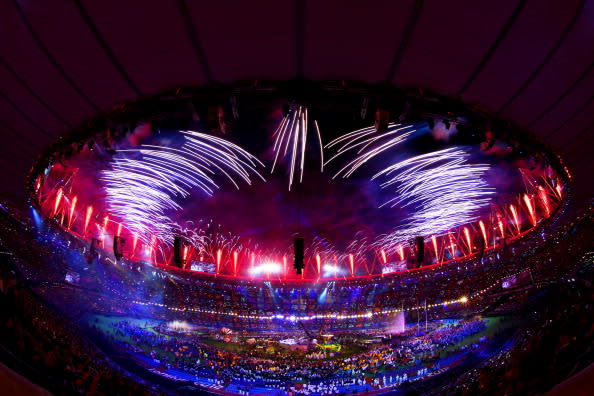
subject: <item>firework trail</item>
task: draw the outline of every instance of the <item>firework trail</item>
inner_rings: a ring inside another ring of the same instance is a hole
[[[305,256],[312,257],[318,254],[325,260],[329,260],[334,257],[340,255],[338,250],[334,244],[325,238],[318,236],[313,236],[312,242],[310,246],[306,247],[305,252]]]
[[[454,147],[420,155],[396,163],[375,174],[371,179],[382,178],[388,179],[381,184],[382,189],[391,189],[393,197],[380,206],[416,208],[403,225],[396,227],[391,233],[383,235],[375,244],[379,248],[394,249],[397,244],[418,236],[433,234],[439,236],[456,227],[478,220],[478,212],[489,203],[495,192],[484,180],[489,165],[468,163],[470,156],[464,149]]]
[[[392,192],[393,197],[380,206],[411,208],[413,213],[404,224],[381,236],[373,244],[374,248],[385,249],[391,254],[400,251],[399,246],[417,236],[442,235],[452,228],[478,220],[477,214],[491,199],[495,191],[488,186],[484,179],[489,168],[487,164],[470,164],[470,153],[461,148],[453,147],[417,156],[397,162],[375,174],[372,179],[382,178],[381,188]],[[326,165],[346,153],[355,153],[354,157],[333,176],[350,177],[355,171],[377,156],[383,153],[393,153],[417,131],[414,124],[398,124],[392,123],[386,132],[378,133],[373,126],[348,133],[330,142],[326,148],[337,147],[337,153],[327,161]]]
[[[289,113],[284,117],[274,133],[275,141],[273,147],[274,155],[274,159],[271,171],[272,174],[280,158],[284,159],[288,161],[289,173],[289,182],[288,189],[290,190],[295,178],[298,166],[299,168],[299,182],[303,182],[306,146],[309,129],[308,109],[302,105],[291,105],[289,109]],[[323,146],[320,131],[316,120],[313,121],[320,151],[321,167],[322,172],[324,165]]]
[[[338,146],[337,153],[328,160],[325,165],[348,152],[357,149],[358,156],[349,162],[335,174],[333,178],[335,178],[342,174],[344,178],[351,176],[357,169],[373,158],[382,153],[395,148],[415,132],[416,128],[412,125],[394,124],[389,125],[387,132],[377,133],[374,127],[365,128],[348,133],[334,140],[325,147],[330,148]],[[377,146],[373,144],[380,142]]]
[[[192,131],[181,131],[184,141],[180,148],[151,145],[144,145],[136,149],[122,150],[114,156],[111,167],[101,172],[100,178],[104,185],[108,207],[111,213],[121,219],[128,230],[137,235],[142,242],[147,243],[154,237],[168,245],[172,245],[174,237],[170,219],[166,213],[181,209],[178,200],[189,196],[191,190],[196,188],[210,196],[218,187],[217,180],[221,178],[226,179],[239,189],[238,179],[251,185],[251,176],[255,175],[264,180],[256,168],[263,165],[260,161],[240,147],[226,140],[214,136]]]

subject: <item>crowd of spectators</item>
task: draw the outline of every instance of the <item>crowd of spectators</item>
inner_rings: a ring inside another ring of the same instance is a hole
[[[594,244],[592,223],[591,219],[580,225],[575,223],[569,230],[572,236],[558,241],[548,253],[553,263],[562,263],[564,254],[569,254],[577,248],[576,240],[585,237],[579,244],[590,248],[576,261],[581,264],[567,274],[555,280],[551,279],[539,288],[539,292],[530,299],[522,304],[522,310],[525,314],[527,322],[517,334],[513,348],[497,355],[483,365],[461,377],[455,385],[442,389],[443,394],[486,395],[539,394],[544,392],[578,371],[594,362],[594,325],[591,319],[594,312]],[[582,235],[573,239],[578,233]]]
[[[268,314],[285,310],[308,312],[351,312],[356,309],[370,310],[386,307],[439,302],[493,285],[498,285],[483,296],[478,296],[466,307],[433,308],[425,312],[430,320],[440,317],[455,316],[492,310],[496,294],[524,295],[514,305],[513,298],[507,300],[506,310],[531,313],[529,324],[513,340],[516,346],[492,360],[483,368],[460,378],[463,383],[447,388],[469,393],[480,391],[490,393],[520,392],[543,385],[543,375],[552,381],[569,372],[577,357],[589,360],[594,331],[589,320],[594,300],[591,271],[583,263],[592,262],[592,257],[583,255],[592,251],[594,236],[592,208],[562,225],[543,230],[548,236],[534,235],[503,250],[492,251],[481,260],[456,263],[410,275],[397,275],[367,282],[359,280],[337,281],[328,294],[332,295],[327,304],[310,297],[312,285],[301,288],[296,299],[288,299],[294,286],[273,283],[269,285],[207,279],[186,278],[178,274],[170,275],[158,269],[134,267],[126,263],[117,263],[105,257],[89,262],[76,250],[81,249],[80,241],[68,239],[47,224],[42,233],[2,212],[2,272],[0,278],[2,306],[12,308],[1,311],[3,348],[42,379],[43,386],[75,392],[102,394],[117,388],[119,394],[140,394],[152,392],[149,387],[118,368],[89,341],[68,323],[86,313],[120,314],[134,312],[141,316],[164,320],[179,319],[199,322],[207,326],[275,330],[274,326],[257,321],[225,320],[216,315],[206,315],[182,309],[188,307],[216,306],[222,310],[241,310],[256,314]],[[215,350],[204,349],[220,378],[232,379],[236,371],[226,372],[225,367],[235,359],[237,370],[245,369],[237,378],[249,378],[249,372],[266,380],[266,363],[238,359]],[[333,330],[364,330],[380,324],[375,320],[346,321],[332,329],[331,321],[320,320],[318,325]],[[523,289],[503,290],[500,281],[522,271],[530,271],[531,284]],[[335,378],[324,391],[338,389],[340,384],[368,380],[354,364],[349,374]],[[327,373],[323,365],[329,360],[317,359],[321,367],[313,373],[288,372],[287,377],[316,379],[316,373]],[[439,347],[459,341],[455,331],[436,338],[433,344]],[[526,309],[541,292],[551,296],[547,302]],[[379,351],[377,362],[390,362],[389,352]],[[135,300],[159,302],[163,305],[137,306]],[[73,272],[79,275],[78,281],[66,281],[66,275]],[[401,365],[406,354],[394,353],[394,360]],[[315,393],[313,388],[295,388],[294,392]],[[338,306],[342,293],[353,299]],[[391,381],[376,378],[380,387]],[[474,331],[479,324],[469,324],[468,331]]]
[[[6,248],[0,246],[3,252],[0,259],[0,323],[1,354],[11,362],[15,370],[30,374],[33,380],[56,394],[80,393],[89,395],[112,394],[115,389],[119,395],[150,395],[157,394],[148,384],[138,378],[133,378],[113,364],[97,347],[80,335],[64,317],[33,294],[25,280],[21,278],[6,259]]]
[[[294,387],[313,393],[324,391],[344,392],[349,386],[356,386],[364,383],[375,389],[396,385],[405,380],[411,371],[406,369],[418,367],[415,376],[421,376],[438,369],[440,359],[469,348],[469,345],[456,345],[468,337],[485,330],[486,325],[482,317],[468,320],[442,323],[426,332],[422,331],[422,325],[404,335],[394,338],[386,336],[384,341],[372,345],[364,351],[342,359],[331,358],[327,353],[324,359],[307,359],[306,351],[298,352],[279,346],[278,340],[287,335],[267,336],[264,345],[254,343],[251,348],[238,351],[230,351],[204,342],[203,337],[193,333],[163,334],[157,331],[160,327],[154,321],[122,320],[110,323],[108,330],[94,325],[94,332],[100,334],[108,341],[126,351],[134,351],[149,358],[156,365],[193,374],[199,377],[218,378],[227,388],[230,384],[247,390],[255,386],[287,389]],[[348,334],[350,344],[360,337],[370,336],[366,334]],[[309,343],[309,349],[319,349],[318,343]],[[339,337],[335,342],[344,342]]]
[[[442,389],[443,394],[460,395],[480,395],[541,394],[574,373],[594,362],[594,327],[591,318],[594,313],[594,293],[592,287],[594,275],[590,268],[588,276],[576,278],[574,282],[556,285],[546,291],[532,307],[530,322],[520,334],[513,348],[496,356],[480,367],[473,370],[460,378],[455,385]],[[594,258],[590,257],[590,264]]]

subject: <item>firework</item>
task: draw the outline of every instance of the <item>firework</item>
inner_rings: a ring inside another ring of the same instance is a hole
[[[543,208],[544,206],[545,212],[547,217],[550,216],[550,209],[549,198],[547,193],[545,189],[541,186],[538,187],[539,192],[539,196],[542,202]]]
[[[472,252],[472,243],[470,235],[470,233],[467,227],[464,227],[463,229],[466,240],[468,247],[468,251],[470,255]]]
[[[532,201],[532,198],[526,194],[524,194],[523,199],[526,206],[528,210],[532,224],[532,225],[536,225],[536,216],[534,208]]]
[[[386,132],[377,133],[374,127],[365,128],[345,134],[329,143],[326,148],[338,146],[337,153],[326,162],[326,165],[335,159],[356,148],[358,156],[349,162],[334,175],[334,178],[342,174],[344,178],[351,176],[357,169],[370,160],[380,154],[394,149],[403,142],[416,131],[413,125],[390,124]],[[381,142],[381,144],[374,146],[376,142]]]
[[[480,220],[479,223],[479,227],[480,227],[483,238],[485,244],[485,248],[489,246],[486,229],[484,224],[482,220]]]
[[[514,223],[518,232],[519,234],[520,232],[520,224],[517,212],[515,206],[512,204],[510,204],[509,207],[513,217]]]
[[[85,220],[83,231],[83,234],[86,234],[86,231],[91,217],[93,212],[93,207],[89,205],[87,208]]]
[[[70,228],[72,224],[73,220],[74,213],[77,202],[77,197],[75,196],[72,201],[71,204],[69,216],[69,220],[68,227]]]
[[[338,249],[330,241],[325,238],[318,236],[314,236],[311,245],[306,248],[305,253],[306,256],[314,256],[318,254],[322,257],[331,257],[339,254]],[[350,245],[349,249],[354,246]]]
[[[63,196],[63,190],[64,189],[60,188],[57,193],[52,214],[52,216],[57,214],[58,213],[58,209],[61,202],[61,200]]]
[[[397,227],[389,234],[382,236],[378,242],[379,246],[394,246],[398,243],[418,236],[432,234],[441,235],[453,228],[476,221],[479,213],[490,201],[495,192],[483,179],[489,169],[488,165],[468,163],[470,154],[462,149],[454,147],[417,156],[396,163],[375,174],[372,179],[380,177],[387,178],[380,186],[384,189],[391,188],[394,196],[381,206],[399,207],[416,209],[405,224]]]
[[[414,213],[405,224],[397,227],[391,232],[382,236],[374,243],[374,247],[385,248],[393,252],[397,244],[421,235],[437,234],[442,235],[449,229],[478,220],[478,212],[489,203],[495,192],[484,180],[486,173],[489,169],[488,164],[470,164],[470,154],[462,148],[453,147],[421,155],[397,162],[377,173],[371,179],[382,178],[387,179],[380,184],[382,189],[391,189],[393,197],[380,206],[408,208],[413,209]],[[334,176],[349,177],[364,164],[382,153],[393,153],[412,135],[418,130],[411,124],[390,124],[386,132],[378,133],[372,126],[351,132],[329,143],[327,148],[336,147],[338,152],[326,162],[327,164],[348,152],[355,152],[356,156],[338,171]]]
[[[304,168],[305,164],[305,156],[309,122],[308,117],[308,110],[305,106],[299,105],[291,105],[288,114],[283,119],[273,134],[275,141],[273,146],[274,158],[271,173],[273,173],[279,159],[283,158],[287,160],[289,164],[289,180],[288,189],[290,190],[294,181],[297,165],[299,168],[299,182],[303,181]],[[321,135],[317,121],[313,121],[320,151],[321,167],[322,172],[324,165],[323,147]]]
[[[450,231],[448,234],[450,246],[450,250],[452,258],[453,259],[455,258],[456,254],[456,252],[454,240],[452,235]]]
[[[317,121],[318,120],[314,120],[314,124],[317,135],[319,145],[320,157],[320,172],[323,172],[324,164],[324,157],[323,150],[324,148],[322,142],[321,135]]]
[[[137,235],[146,244],[152,234],[170,246],[173,242],[173,234],[172,222],[166,213],[182,209],[176,200],[188,197],[192,189],[197,188],[207,195],[212,195],[215,189],[219,188],[216,180],[220,178],[226,179],[239,189],[237,178],[251,185],[251,176],[255,175],[264,180],[256,168],[264,164],[238,146],[221,138],[193,131],[180,131],[185,140],[180,148],[150,145],[144,145],[137,149],[122,150],[114,157],[110,168],[101,172],[101,179],[104,184],[109,211],[121,219],[129,230]]]
[[[562,199],[562,188],[560,183],[558,181],[555,187],[555,192],[556,192],[559,199]]]
[[[434,253],[436,258],[436,262],[439,262],[439,253],[438,246],[437,242],[436,237],[435,235],[432,235],[431,238],[434,250]]]
[[[498,225],[501,235],[502,238],[505,238],[505,231],[504,227],[503,222],[500,217],[500,219],[498,221]]]

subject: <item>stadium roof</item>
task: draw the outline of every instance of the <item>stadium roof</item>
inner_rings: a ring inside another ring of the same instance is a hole
[[[267,0],[247,1],[225,0],[210,1],[158,0],[57,0],[53,1],[7,0],[0,2],[0,132],[4,140],[0,147],[0,164],[4,177],[0,192],[18,200],[24,196],[24,180],[29,167],[45,145],[84,120],[121,103],[170,88],[205,85],[210,82],[230,83],[247,79],[289,80],[298,76],[313,80],[344,79],[372,83],[388,82],[400,87],[419,87],[459,98],[517,122],[550,143],[565,160],[575,177],[577,201],[594,194],[592,150],[594,130],[594,2],[581,0],[555,0],[539,1],[511,0],[467,1],[379,0]]]

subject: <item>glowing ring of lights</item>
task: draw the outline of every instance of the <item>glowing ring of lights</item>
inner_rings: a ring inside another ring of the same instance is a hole
[[[53,146],[30,172],[29,191],[33,202],[44,215],[55,220],[61,227],[82,238],[96,240],[108,253],[112,249],[107,237],[127,236],[130,260],[148,260],[159,266],[172,266],[174,236],[183,235],[186,244],[183,250],[183,261],[203,262],[214,275],[235,278],[251,278],[309,281],[379,276],[387,273],[414,270],[415,250],[408,242],[419,235],[424,237],[424,246],[431,260],[419,264],[424,268],[467,259],[497,248],[501,243],[521,237],[555,214],[564,198],[568,177],[566,170],[554,155],[547,153],[543,156],[550,165],[538,180],[530,172],[522,173],[525,191],[502,204],[490,204],[495,192],[484,180],[489,165],[470,161],[471,153],[464,147],[441,147],[405,158],[390,159],[419,132],[419,122],[390,124],[383,130],[367,127],[344,133],[323,145],[323,133],[311,110],[317,106],[312,98],[308,103],[290,102],[288,109],[275,128],[270,130],[270,150],[272,154],[268,159],[255,155],[223,135],[182,128],[183,142],[180,146],[142,144],[127,148],[117,147],[115,154],[100,154],[111,158],[110,165],[99,173],[105,189],[105,208],[98,208],[74,193],[62,176],[54,175],[61,166],[57,156],[68,158],[87,147],[109,151],[114,139],[108,122],[99,120],[85,137],[78,129]],[[331,173],[335,180],[353,178],[379,158],[388,162],[370,174],[369,182],[377,183],[378,188],[393,195],[378,207],[410,208],[414,211],[406,223],[383,233],[370,242],[353,240],[350,245],[331,256],[332,249],[318,250],[324,241],[312,241],[306,262],[306,276],[292,276],[290,250],[278,253],[274,259],[242,244],[234,237],[206,234],[199,229],[181,226],[166,215],[168,211],[181,209],[179,201],[196,189],[211,197],[223,180],[237,189],[278,174],[279,167],[284,166],[288,174],[286,185],[289,191],[304,180],[308,151],[317,153],[319,172]],[[489,216],[477,215],[476,210],[487,205],[492,206]],[[143,103],[128,105],[130,113],[142,107]],[[144,118],[137,119],[131,113],[130,120],[143,122]],[[197,269],[187,263],[187,270]],[[111,116],[122,116],[120,110]]]

